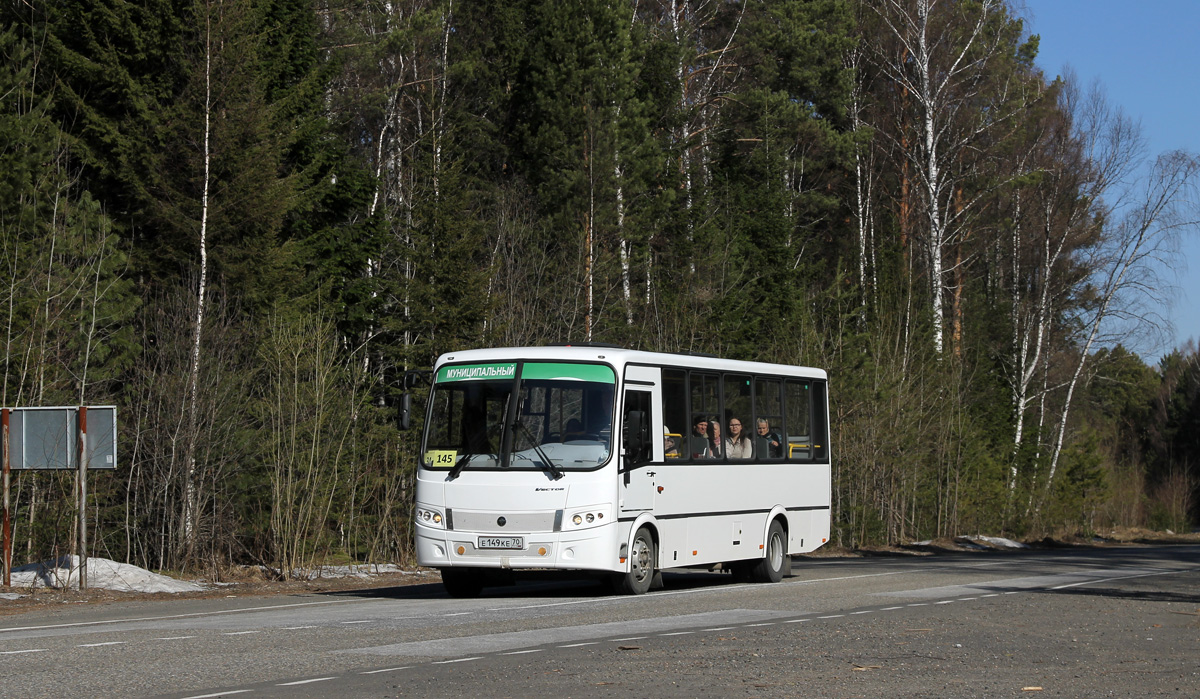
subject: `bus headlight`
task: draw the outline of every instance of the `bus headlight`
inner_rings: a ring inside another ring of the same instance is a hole
[[[574,526],[582,526],[600,524],[604,523],[606,507],[601,506],[597,507],[596,506],[574,513],[569,519]]]
[[[442,513],[436,510],[428,508],[422,506],[418,506],[415,511],[415,518],[418,523],[428,526],[438,528],[443,528],[444,519]]]

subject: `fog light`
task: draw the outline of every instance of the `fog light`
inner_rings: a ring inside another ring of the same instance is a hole
[[[432,521],[436,523],[441,523],[442,519],[442,516],[438,513],[434,513],[432,517]]]
[[[588,523],[592,523],[595,519],[593,514],[589,513],[586,516],[586,520]]]
[[[581,515],[577,514],[573,516],[572,520],[575,525],[579,525],[582,523],[582,519]]]

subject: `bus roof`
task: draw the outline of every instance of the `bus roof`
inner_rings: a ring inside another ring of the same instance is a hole
[[[810,367],[761,362],[734,360],[691,354],[652,352],[586,344],[532,347],[515,347],[476,349],[447,353],[439,357],[434,367],[435,371],[444,364],[503,360],[508,361],[532,360],[598,361],[611,364],[619,370],[626,364],[638,364],[752,373],[800,376],[816,379],[827,379],[826,370]]]

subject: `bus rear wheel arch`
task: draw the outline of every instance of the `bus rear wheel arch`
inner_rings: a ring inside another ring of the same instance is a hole
[[[764,547],[764,557],[751,564],[748,571],[750,580],[756,582],[780,582],[783,578],[791,573],[791,560],[787,550],[787,533],[780,521],[776,519],[770,525]]]

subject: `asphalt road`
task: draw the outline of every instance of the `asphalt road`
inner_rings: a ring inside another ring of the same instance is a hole
[[[1200,696],[1200,545],[1074,549],[846,559],[797,559],[792,577],[776,585],[736,584],[720,573],[666,574],[666,588],[640,597],[613,597],[593,582],[525,581],[508,588],[491,588],[478,600],[450,600],[437,584],[282,597],[130,602],[56,609],[0,618],[0,697],[120,696],[371,697],[649,697],[808,697]]]

